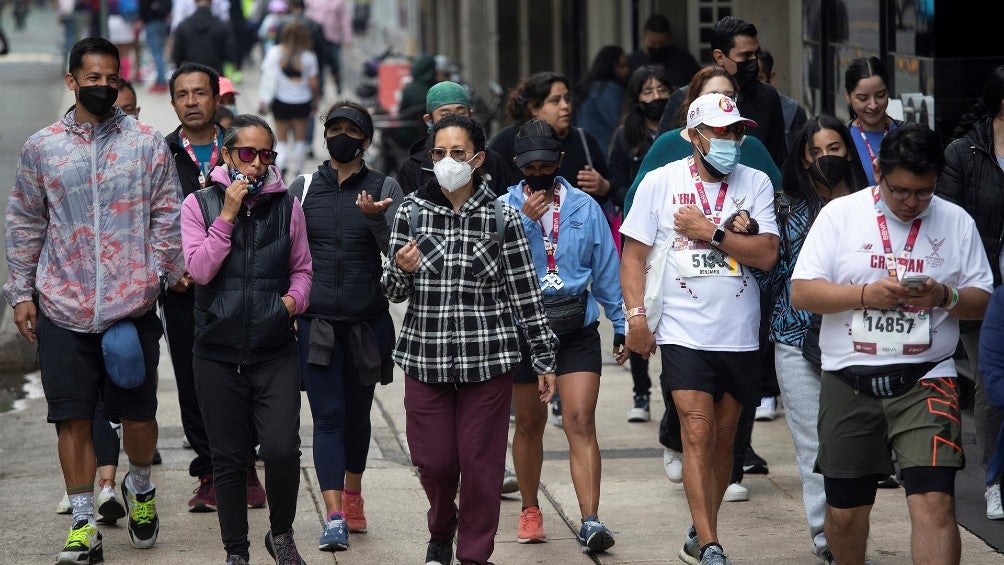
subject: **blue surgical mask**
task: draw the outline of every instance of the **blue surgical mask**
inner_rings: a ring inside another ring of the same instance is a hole
[[[698,135],[710,142],[710,148],[706,155],[698,144],[698,150],[702,157],[705,166],[712,175],[720,178],[726,176],[734,170],[739,162],[741,153],[740,148],[741,144],[741,140],[714,139],[708,139],[697,129]]]

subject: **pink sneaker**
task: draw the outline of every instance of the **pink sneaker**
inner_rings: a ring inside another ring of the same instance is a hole
[[[348,495],[343,492],[342,497],[342,507],[344,518],[348,525],[350,533],[363,533],[367,532],[367,521],[364,511],[364,501],[362,495]]]
[[[517,538],[518,543],[524,544],[529,543],[541,543],[546,541],[546,536],[543,527],[543,522],[542,515],[538,507],[532,506],[522,511],[519,522]]]

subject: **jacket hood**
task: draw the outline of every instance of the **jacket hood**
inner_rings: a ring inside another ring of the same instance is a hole
[[[411,74],[414,81],[426,84],[433,84],[435,80],[435,57],[428,55],[420,55],[414,59],[411,65]]]
[[[440,213],[452,213],[453,208],[451,203],[441,189],[437,180],[433,178],[418,189],[411,197],[415,198],[419,203],[434,208],[438,207]],[[483,180],[480,184],[476,186],[468,200],[461,208],[476,208],[486,206],[491,204],[495,197],[495,195]]]
[[[98,136],[103,136],[113,132],[120,131],[128,125],[124,120],[135,120],[130,116],[126,115],[119,107],[113,107],[113,114],[107,119],[94,125],[84,122],[76,122],[76,115],[75,106],[69,109],[64,115],[62,121],[67,131],[83,137]]]
[[[286,192],[287,188],[282,179],[278,168],[274,165],[270,165],[265,174],[266,180],[262,189],[259,194],[269,194]],[[229,168],[225,165],[221,165],[214,168],[210,174],[210,180],[222,185],[224,188],[229,186],[232,182],[229,175]]]
[[[213,14],[210,6],[199,6],[193,14],[189,18],[191,21],[192,30],[198,33],[204,33],[209,31],[217,21],[217,19]]]
[[[969,143],[979,149],[989,153],[992,152],[993,143],[992,138],[992,117],[977,121],[963,136]]]

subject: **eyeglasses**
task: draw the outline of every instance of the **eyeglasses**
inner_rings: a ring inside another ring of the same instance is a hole
[[[696,129],[700,130],[703,129],[712,131],[718,136],[725,136],[733,132],[741,138],[745,135],[746,126],[740,123],[732,124],[726,126],[714,126],[702,125]]]
[[[277,156],[277,152],[271,149],[258,149],[251,147],[236,147],[232,148],[237,152],[238,157],[242,162],[251,163],[258,157],[263,165],[271,165]]]
[[[436,147],[431,150],[430,153],[431,157],[434,162],[437,162],[445,158],[448,153],[450,157],[459,162],[466,162],[468,159],[468,155],[477,152],[460,149],[454,149],[448,150],[444,148]]]
[[[670,92],[670,88],[663,86],[656,88],[648,88],[641,91],[639,95],[647,97],[654,96],[664,97],[669,96]]]
[[[932,199],[935,193],[935,189],[931,188],[917,191],[895,188],[891,186],[888,182],[883,181],[890,196],[897,201],[904,201],[912,196],[916,197],[918,201],[928,201]]]

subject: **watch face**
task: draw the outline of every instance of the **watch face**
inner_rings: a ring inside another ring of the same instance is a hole
[[[725,231],[719,227],[714,233],[712,239],[710,243],[716,246],[720,245],[723,241],[725,237]]]

